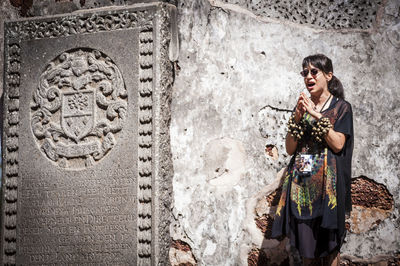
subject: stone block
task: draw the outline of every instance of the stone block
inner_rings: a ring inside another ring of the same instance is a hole
[[[172,168],[169,142],[170,100],[173,72],[168,56],[174,7],[164,3],[153,3],[126,7],[87,11],[74,14],[7,22],[5,26],[4,134],[2,143],[4,152],[2,209],[1,264],[33,265],[37,264],[132,265],[164,265],[168,263]]]

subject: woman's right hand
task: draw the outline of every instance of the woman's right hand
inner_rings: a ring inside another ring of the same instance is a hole
[[[304,114],[306,109],[305,110],[304,104],[304,100],[301,95],[300,95],[299,99],[298,99],[295,111],[295,116],[294,118],[296,123],[299,123]]]

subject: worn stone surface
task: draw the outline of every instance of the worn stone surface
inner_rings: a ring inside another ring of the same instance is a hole
[[[169,141],[170,97],[173,74],[169,59],[170,25],[174,7],[163,4],[150,4],[126,9],[104,9],[95,14],[87,12],[71,15],[7,22],[5,30],[5,71],[3,148],[5,163],[3,168],[2,223],[1,264],[95,264],[156,265],[168,263],[169,235],[172,169]],[[128,46],[131,57],[119,52]]]

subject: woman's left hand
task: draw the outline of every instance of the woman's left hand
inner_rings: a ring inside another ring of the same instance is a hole
[[[303,92],[301,92],[300,97],[300,102],[302,105],[305,111],[306,111],[317,120],[321,118],[322,117],[321,113],[317,112],[315,108],[315,105],[307,95]]]

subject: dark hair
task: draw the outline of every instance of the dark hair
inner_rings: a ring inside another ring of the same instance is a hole
[[[332,61],[326,56],[322,54],[317,54],[309,56],[308,56],[303,59],[302,66],[304,68],[308,67],[311,64],[326,74],[333,71]],[[331,80],[328,83],[328,89],[330,93],[336,97],[344,99],[344,91],[342,83],[340,81],[337,77],[333,75]]]

